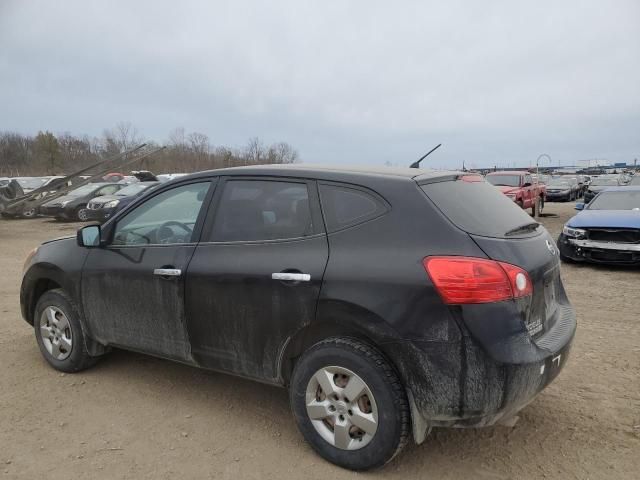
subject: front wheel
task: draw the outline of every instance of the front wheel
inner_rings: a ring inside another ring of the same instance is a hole
[[[87,209],[84,207],[78,207],[75,212],[76,219],[80,221],[87,221],[89,220],[88,213]]]
[[[60,289],[54,289],[47,292],[41,296],[36,305],[33,324],[38,345],[42,354],[47,362],[55,369],[63,372],[72,373],[86,369],[94,365],[98,359],[89,355],[86,348],[86,340],[76,307],[66,293]]]
[[[383,356],[372,347],[355,339],[345,338],[330,338],[315,345],[305,352],[297,363],[292,376],[290,388],[291,407],[298,427],[305,438],[316,452],[327,460],[342,467],[354,470],[366,470],[383,466],[399,453],[408,441],[410,429],[410,414],[406,393],[395,371]]]

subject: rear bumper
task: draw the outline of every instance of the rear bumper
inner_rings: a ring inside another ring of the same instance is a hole
[[[530,336],[514,337],[507,348],[515,360],[507,362],[497,361],[464,327],[461,341],[449,343],[411,341],[385,346],[400,371],[410,396],[416,440],[423,437],[415,432],[416,424],[430,427],[477,427],[490,426],[503,419],[511,417],[528,404],[549,384],[556,378],[567,362],[576,328],[576,319],[572,307],[567,304],[559,308],[558,320],[550,329],[533,341]],[[518,361],[521,350],[523,361]],[[534,355],[527,350],[536,350]]]
[[[640,265],[640,244],[608,242],[575,239],[562,234],[558,238],[557,245],[561,253],[564,257],[577,262],[586,262],[606,264],[633,265]]]

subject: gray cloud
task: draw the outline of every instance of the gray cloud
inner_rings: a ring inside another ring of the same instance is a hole
[[[445,145],[430,161],[434,166],[482,165],[528,163],[544,151],[563,163],[591,157],[626,162],[640,156],[640,5],[637,1],[505,2],[211,2],[38,2],[13,0],[0,3],[0,129],[32,133],[40,129],[97,135],[120,120],[132,121],[144,135],[162,141],[175,126],[207,133],[214,143],[236,145],[257,134],[267,141],[285,140],[297,147],[306,162],[408,163],[438,141]]]

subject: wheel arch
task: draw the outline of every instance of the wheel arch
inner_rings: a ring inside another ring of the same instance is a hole
[[[408,384],[405,376],[392,355],[384,346],[384,340],[392,341],[398,338],[394,331],[389,327],[383,328],[377,320],[381,320],[374,313],[351,304],[341,305],[351,313],[341,315],[331,316],[312,323],[300,329],[285,341],[278,358],[277,371],[279,375],[279,382],[288,388],[297,359],[310,347],[323,340],[333,337],[347,337],[356,339],[368,344],[382,355],[396,372],[406,393],[409,404],[413,438],[417,444],[422,444],[431,429],[429,423],[420,412],[417,406],[413,391]],[[371,322],[373,315],[376,321]],[[354,321],[357,317],[361,321]]]

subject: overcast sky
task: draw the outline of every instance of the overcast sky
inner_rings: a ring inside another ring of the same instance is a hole
[[[242,146],[249,137],[292,143],[305,162],[407,165],[438,142],[444,146],[429,158],[430,166],[470,166],[528,164],[542,152],[550,154],[555,164],[594,157],[627,162],[640,157],[640,0],[411,2],[335,1],[300,2],[61,1],[0,0],[0,129],[35,134],[39,130],[96,135],[120,121],[130,121],[145,137],[164,142],[175,127],[207,134],[215,145]]]

